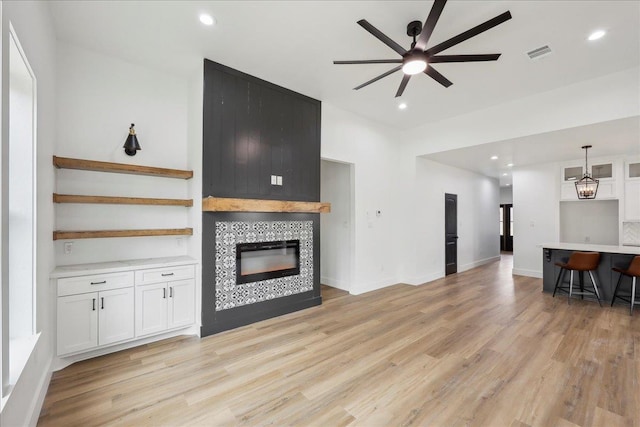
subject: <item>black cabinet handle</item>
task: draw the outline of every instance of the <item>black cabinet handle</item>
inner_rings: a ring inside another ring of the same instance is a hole
[[[92,300],[92,311],[95,311],[96,310],[95,303],[96,305],[96,300],[94,297]]]
[[[171,299],[173,297],[172,293],[173,295],[172,289],[174,288],[170,287],[169,286],[170,293],[169,295]]]
[[[93,285],[106,284],[107,282],[105,279],[104,281],[96,282],[92,282],[89,284]]]
[[[101,297],[101,309],[104,309],[104,297]]]
[[[173,273],[168,273],[164,274],[164,273],[160,275],[163,277],[172,276],[175,274]]]
[[[163,299],[166,299],[166,288],[163,288]]]

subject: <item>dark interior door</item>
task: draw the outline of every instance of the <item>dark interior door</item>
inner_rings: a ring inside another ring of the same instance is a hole
[[[445,274],[447,275],[452,274],[457,272],[457,241],[458,237],[457,232],[457,195],[445,193]]]
[[[500,204],[500,250],[502,251],[513,252],[513,204]]]

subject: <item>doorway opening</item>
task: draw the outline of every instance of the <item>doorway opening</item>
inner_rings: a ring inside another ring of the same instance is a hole
[[[331,213],[326,215],[320,215],[320,278],[321,284],[350,292],[353,281],[353,266],[355,242],[355,233],[353,227],[355,221],[354,198],[354,164],[322,159],[321,164],[321,201],[331,203]]]
[[[501,252],[513,252],[513,204],[500,204],[500,248]]]
[[[453,274],[457,272],[457,243],[458,239],[457,228],[457,195],[445,193],[445,275]]]

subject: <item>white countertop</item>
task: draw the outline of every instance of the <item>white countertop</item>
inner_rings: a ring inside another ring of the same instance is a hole
[[[612,253],[627,254],[640,255],[640,247],[636,246],[624,246],[604,245],[600,245],[581,243],[544,243],[537,246],[543,248],[578,251],[589,251],[607,253]]]
[[[180,256],[176,257],[152,258],[146,259],[126,260],[96,263],[58,266],[50,273],[50,278],[70,277],[108,273],[130,270],[134,268],[147,268],[170,267],[189,264],[196,264],[197,260],[188,256]]]

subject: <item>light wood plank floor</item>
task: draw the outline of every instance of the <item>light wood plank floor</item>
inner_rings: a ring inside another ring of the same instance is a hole
[[[324,305],[205,338],[181,337],[81,362],[54,374],[39,421],[40,426],[141,425],[232,425],[397,426],[412,425],[445,426],[640,426],[640,310],[631,318],[625,305],[601,308],[596,303],[576,300],[568,306],[566,297],[555,298],[541,293],[541,280],[511,276],[511,257],[503,256],[504,260],[418,287],[399,285],[358,296],[326,288]]]

